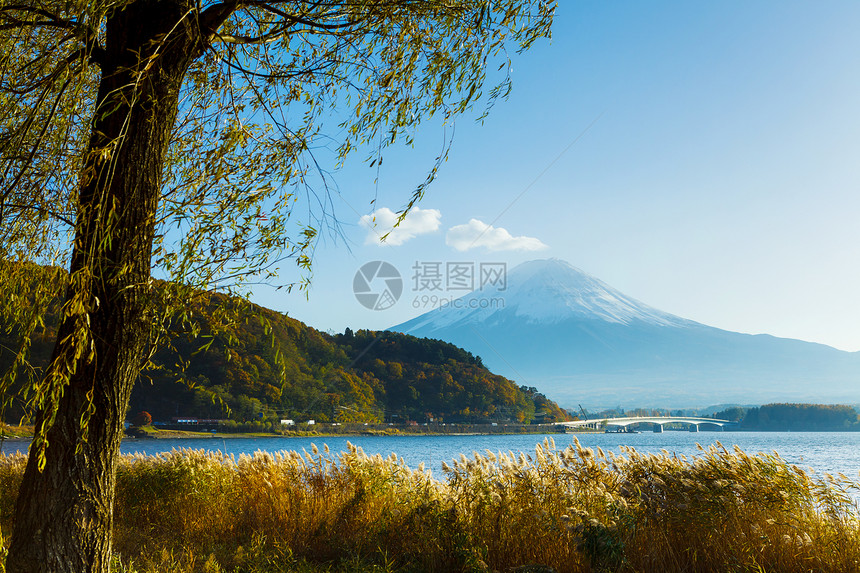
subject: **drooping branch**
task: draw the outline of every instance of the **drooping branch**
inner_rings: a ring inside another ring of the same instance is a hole
[[[69,218],[53,210],[47,210],[39,206],[23,204],[16,204],[10,203],[8,204],[0,202],[0,220],[2,220],[2,209],[14,209],[22,211],[34,211],[48,215],[64,223],[70,228],[74,227],[74,222]]]
[[[47,118],[44,122],[40,131],[21,167],[17,175],[9,185],[8,188],[2,191],[2,196],[4,200],[12,190],[16,188],[25,174],[31,163],[50,124],[51,119],[54,117],[63,95],[71,81],[67,79],[59,90],[53,103]],[[2,223],[2,210],[0,210],[0,223]],[[27,130],[30,129],[28,124]]]
[[[72,31],[73,36],[83,44],[91,60],[95,63],[103,64],[104,50],[98,39],[98,33],[92,26],[82,23],[78,20],[62,18],[55,14],[42,8],[19,4],[7,5],[0,8],[0,31],[25,28],[32,28],[47,27]],[[16,17],[16,12],[21,12],[44,18],[40,20],[36,19],[27,19]]]
[[[313,14],[306,12],[299,14],[290,13],[277,7],[278,1],[256,0],[247,0],[228,3],[233,6],[233,12],[243,9],[256,8],[277,18],[271,21],[256,22],[261,29],[266,23],[275,26],[275,30],[255,35],[218,33],[216,28],[208,27],[213,39],[224,43],[239,44],[267,44],[283,39],[289,34],[309,33],[314,34],[346,34],[353,33],[365,24],[367,17],[355,18],[349,18],[347,11],[322,11],[318,14]],[[214,9],[219,13],[227,8],[226,3],[222,3],[209,8],[207,11]],[[315,2],[311,4],[313,8],[318,8],[321,3]]]
[[[265,11],[275,15],[282,19],[291,25],[300,24],[314,30],[320,30],[335,31],[347,28],[352,27],[361,22],[361,20],[343,22],[328,24],[304,16],[291,14],[279,9],[275,7],[275,2],[249,0],[243,4],[249,7],[257,7]],[[329,19],[336,20],[337,16],[329,15]]]
[[[226,22],[239,6],[239,0],[230,0],[209,6],[200,14],[199,19],[201,33],[203,37],[210,40],[216,34],[218,29]]]

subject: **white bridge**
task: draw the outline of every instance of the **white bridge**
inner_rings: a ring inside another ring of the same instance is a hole
[[[662,417],[651,416],[635,417],[605,418],[556,423],[569,428],[580,428],[603,429],[607,431],[627,432],[632,424],[652,424],[654,433],[662,433],[664,424],[677,423],[688,425],[690,432],[699,432],[699,425],[710,425],[718,427],[721,432],[725,426],[736,426],[738,422],[712,418],[673,416]]]

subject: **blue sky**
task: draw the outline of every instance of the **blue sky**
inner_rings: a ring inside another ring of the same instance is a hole
[[[397,148],[387,153],[380,174],[355,160],[334,175],[340,189],[333,202],[344,235],[322,239],[316,250],[313,283],[308,295],[256,288],[253,300],[325,330],[386,328],[428,310],[411,281],[415,262],[505,262],[509,267],[534,258],[559,257],[646,303],[693,320],[729,330],[799,338],[860,352],[860,47],[860,2],[610,2],[561,0],[551,39],[513,60],[514,92],[479,125],[470,117],[458,118],[451,156],[410,221],[385,246],[370,240],[362,216],[374,216],[381,227],[389,211],[401,209],[431,164],[451,127],[429,122],[422,126],[414,148]],[[365,262],[387,260],[404,275],[404,292],[397,304],[387,310],[366,310],[353,296],[353,276]],[[488,225],[494,227],[475,244],[474,237]],[[287,265],[281,276],[288,281],[296,271]]]

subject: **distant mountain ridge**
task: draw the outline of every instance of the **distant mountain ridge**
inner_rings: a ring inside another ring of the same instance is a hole
[[[729,401],[860,401],[860,353],[843,352],[824,345],[764,335],[748,335],[722,330],[679,317],[642,303],[559,259],[524,262],[507,273],[507,290],[496,293],[474,291],[447,308],[430,311],[389,330],[451,342],[481,356],[489,367],[523,384],[535,386],[567,407],[581,403],[606,406],[624,405],[687,406]],[[490,297],[501,299],[501,304],[483,306],[472,300]]]

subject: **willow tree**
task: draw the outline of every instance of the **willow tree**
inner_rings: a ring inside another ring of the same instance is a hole
[[[315,234],[330,213],[328,170],[315,151],[323,148],[335,165],[355,149],[377,162],[386,146],[412,138],[419,123],[434,115],[446,123],[481,100],[482,111],[509,89],[509,55],[548,35],[555,2],[546,0],[0,0],[0,281],[3,291],[2,322],[23,340],[0,388],[5,398],[23,400],[36,409],[36,434],[20,493],[6,568],[8,572],[109,570],[115,466],[130,392],[153,349],[165,316],[181,309],[191,286],[210,292],[252,277],[269,278],[274,264],[288,257],[309,266]],[[44,308],[51,303],[60,308],[54,349],[45,371],[27,369],[28,340],[44,326]],[[419,199],[442,158],[404,201],[405,211]],[[175,286],[154,288],[153,272]],[[57,287],[65,293],[54,303]]]

